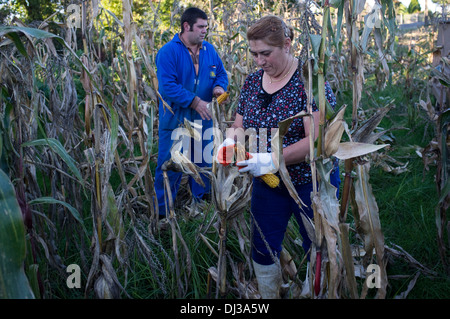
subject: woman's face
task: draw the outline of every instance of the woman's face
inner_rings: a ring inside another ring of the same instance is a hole
[[[267,44],[262,40],[250,40],[249,43],[250,51],[257,65],[263,69],[267,74],[273,77],[279,75],[280,72],[282,72],[286,65],[286,60],[289,54],[286,48],[282,48],[273,46]]]

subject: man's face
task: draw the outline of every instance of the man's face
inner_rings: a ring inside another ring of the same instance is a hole
[[[202,43],[206,35],[208,26],[207,21],[208,20],[201,19],[197,19],[197,21],[193,24],[192,29],[187,22],[186,24],[185,22],[185,31],[187,38],[187,39],[191,45],[195,45],[200,44]]]

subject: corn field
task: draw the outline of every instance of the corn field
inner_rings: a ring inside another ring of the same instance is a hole
[[[202,172],[210,176],[212,188],[211,200],[193,202],[188,186],[182,186],[176,202],[169,202],[170,214],[162,221],[157,214],[153,181],[158,149],[158,85],[155,61],[156,52],[179,31],[179,17],[188,4],[183,1],[147,1],[144,16],[136,14],[131,0],[115,1],[120,11],[114,12],[100,1],[79,1],[79,26],[68,19],[69,15],[56,12],[44,21],[30,25],[17,18],[0,27],[0,191],[0,298],[225,298],[256,299],[259,295],[250,260],[250,210],[251,178],[232,167],[213,165],[211,169],[203,171],[176,150],[181,144],[174,142],[173,157],[164,169],[180,171],[197,179]],[[385,174],[407,174],[408,166],[389,156],[392,132],[380,124],[398,102],[393,99],[382,100],[376,110],[365,108],[366,102],[362,100],[367,76],[375,76],[378,91],[392,84],[392,68],[397,30],[393,0],[376,0],[371,8],[362,0],[256,1],[252,0],[189,2],[203,10],[209,15],[207,40],[214,45],[222,59],[230,81],[228,103],[212,102],[214,126],[222,133],[233,120],[240,91],[248,74],[257,69],[248,49],[246,30],[252,22],[266,14],[278,15],[295,28],[294,47],[309,99],[317,101],[320,114],[319,139],[310,142],[314,190],[312,196],[314,220],[305,220],[312,243],[309,281],[299,275],[306,264],[294,222],[288,228],[282,257],[284,298],[328,298],[332,299],[387,298],[389,280],[387,262],[393,258],[402,259],[423,276],[436,276],[436,272],[419,262],[399,245],[386,243],[377,202],[371,187],[371,166],[383,167]],[[426,167],[436,165],[436,187],[439,199],[436,209],[437,247],[445,273],[450,276],[448,207],[450,201],[448,175],[448,144],[450,60],[443,56],[425,84],[426,88],[416,110],[426,115],[436,134],[427,147],[416,150]],[[338,97],[349,91],[348,104],[339,105],[334,112],[326,105],[324,82],[329,81]],[[333,157],[340,159],[341,181],[340,198],[335,198],[336,189],[328,182]],[[308,110],[279,124],[276,151],[293,119],[311,115],[311,103]],[[303,205],[290,181],[282,159],[279,167],[282,180],[299,206]],[[414,61],[406,65],[403,75],[407,80],[414,81]],[[417,274],[395,298],[406,298],[417,279]],[[186,134],[195,137],[193,123],[185,122]],[[144,285],[148,293],[144,296],[135,293],[137,285]],[[74,269],[81,273],[81,280],[71,281]]]

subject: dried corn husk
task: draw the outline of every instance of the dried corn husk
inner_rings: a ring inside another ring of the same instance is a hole
[[[346,108],[345,104],[339,111],[333,119],[329,122],[325,128],[324,149],[324,154],[326,158],[330,157],[336,153],[339,147],[341,141],[342,135],[345,129],[344,124],[345,124],[344,119],[344,115]]]

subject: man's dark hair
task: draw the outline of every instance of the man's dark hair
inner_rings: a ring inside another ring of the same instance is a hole
[[[183,26],[184,22],[188,22],[189,25],[191,29],[193,26],[197,21],[197,19],[200,19],[207,20],[208,18],[205,12],[195,7],[191,7],[191,8],[186,9],[182,15],[181,20],[181,34],[185,31]]]

